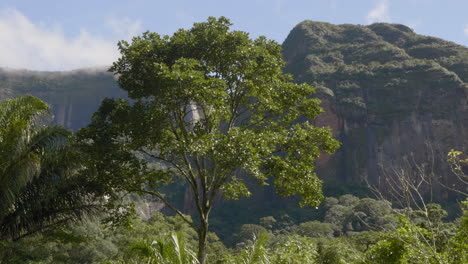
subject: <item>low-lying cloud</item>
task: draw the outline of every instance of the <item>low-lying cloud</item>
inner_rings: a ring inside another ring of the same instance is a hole
[[[37,70],[68,70],[86,67],[95,67],[109,65],[120,56],[116,45],[117,39],[106,39],[100,36],[91,34],[83,28],[77,36],[71,38],[66,36],[59,27],[52,25],[35,24],[20,12],[14,9],[8,9],[0,11],[0,67],[4,67]],[[109,26],[120,31],[115,33],[125,37],[138,31],[141,24],[139,21],[135,22],[126,19],[119,22],[111,20],[107,22]]]
[[[389,1],[387,0],[380,0],[376,6],[368,12],[366,19],[369,24],[377,22],[391,22],[391,18],[389,12]]]

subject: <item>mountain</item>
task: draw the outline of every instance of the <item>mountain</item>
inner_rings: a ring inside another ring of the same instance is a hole
[[[378,23],[367,26],[355,25],[335,25],[321,22],[303,21],[292,30],[283,44],[284,58],[287,62],[286,71],[292,74],[297,82],[307,82],[317,87],[317,94],[323,101],[324,112],[314,122],[318,125],[331,127],[335,135],[343,144],[335,155],[322,157],[318,162],[320,166],[319,173],[322,178],[350,182],[359,182],[367,179],[373,183],[378,183],[380,178],[398,169],[413,170],[417,165],[444,178],[447,183],[453,183],[444,161],[447,153],[451,148],[468,150],[468,48],[438,38],[419,35],[405,25]],[[68,72],[38,72],[0,69],[0,99],[26,94],[32,94],[48,102],[52,106],[55,122],[74,130],[86,125],[104,97],[124,97],[125,93],[119,89],[112,74],[102,69],[87,69]]]
[[[447,183],[454,183],[454,179],[450,177],[445,161],[447,152],[452,148],[466,150],[468,146],[468,48],[457,44],[433,37],[419,35],[407,26],[396,24],[377,23],[368,26],[356,25],[335,25],[321,22],[303,21],[292,30],[283,44],[284,59],[287,63],[286,71],[292,74],[297,82],[306,82],[314,85],[326,111],[314,122],[318,125],[327,125],[331,127],[335,135],[342,143],[341,149],[332,157],[323,157],[320,161],[322,174],[326,179],[334,178],[347,181],[360,181],[367,180],[376,184],[384,177],[398,170],[411,171],[422,167],[425,173],[433,173]]]
[[[49,103],[51,106],[55,123],[71,129],[75,131],[80,128],[85,126],[89,123],[91,116],[98,108],[102,99],[106,97],[124,97],[126,93],[119,89],[117,84],[112,74],[103,69],[83,69],[65,72],[42,72],[22,70],[0,69],[0,100],[27,94],[33,95]]]

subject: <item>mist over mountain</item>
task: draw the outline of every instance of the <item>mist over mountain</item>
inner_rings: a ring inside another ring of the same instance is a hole
[[[102,100],[106,97],[124,97],[125,93],[119,89],[113,75],[107,72],[107,68],[93,68],[62,72],[43,72],[23,70],[5,69],[0,69],[0,100],[27,94],[33,95],[45,101],[51,105],[53,115],[54,123],[61,125],[70,129],[75,130],[85,126],[89,123],[91,116],[98,108]]]

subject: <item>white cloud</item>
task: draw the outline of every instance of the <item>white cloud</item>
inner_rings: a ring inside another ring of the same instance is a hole
[[[371,9],[367,15],[367,21],[369,24],[377,22],[391,22],[391,19],[389,13],[389,1],[387,0],[380,0],[376,6],[372,9]]]
[[[0,10],[0,67],[19,68],[37,70],[67,70],[85,67],[93,67],[109,65],[119,57],[119,53],[117,49],[117,39],[110,40],[97,35],[93,35],[83,28],[77,36],[71,38],[66,36],[58,25],[35,24],[17,10],[13,9]],[[128,18],[121,21],[111,20],[107,22],[111,26],[119,37],[125,38],[135,33],[141,28],[141,21],[132,22]]]
[[[465,25],[464,30],[464,34],[468,36],[468,23],[466,24]]]

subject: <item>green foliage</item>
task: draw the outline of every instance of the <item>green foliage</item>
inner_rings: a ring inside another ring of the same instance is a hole
[[[452,186],[452,189],[465,196],[468,196],[468,156],[461,151],[457,151],[452,149],[448,154],[447,160],[452,171],[456,176],[461,186],[457,188],[454,186]]]
[[[329,237],[329,238],[333,237],[333,233],[334,231],[332,225],[333,224],[326,223],[322,223],[318,221],[309,221],[311,222],[306,222],[302,223],[296,227],[295,227],[293,232],[298,234],[302,236],[311,237]]]
[[[227,261],[227,263],[250,264],[267,264],[271,263],[268,256],[268,252],[266,248],[265,249],[265,244],[267,240],[267,233],[264,231],[259,231],[253,238],[253,243],[249,246],[243,250],[239,256]]]
[[[261,234],[265,233],[266,235],[267,231],[264,227],[258,225],[252,224],[246,224],[242,225],[238,234],[237,235],[237,242],[238,240],[237,246],[240,246],[245,245],[252,241],[256,241],[254,240],[262,235]]]
[[[48,107],[43,101],[31,96],[21,97],[0,102],[0,179],[2,183],[0,187],[0,239],[17,240],[34,233],[66,222],[79,220],[82,216],[95,210],[99,204],[99,196],[93,185],[88,179],[80,177],[78,173],[81,167],[80,154],[75,151],[72,145],[72,138],[69,132],[62,128],[58,127],[45,126]]]
[[[26,96],[16,99],[1,101],[0,106],[0,161],[2,165],[0,168],[0,180],[2,184],[0,187],[0,217],[3,217],[10,209],[15,201],[19,191],[36,176],[39,171],[40,154],[48,141],[53,140],[53,136],[42,141],[42,136],[37,123],[40,117],[47,113],[48,107],[45,103],[34,97],[30,96]]]
[[[407,263],[406,256],[405,258],[406,253],[404,245],[398,240],[394,239],[386,239],[381,241],[380,241],[373,245],[370,250],[366,253],[367,257],[367,262],[370,263],[382,264],[403,263]]]
[[[336,231],[341,234],[344,233],[356,231],[382,230],[387,229],[391,226],[392,220],[388,217],[392,212],[390,203],[386,201],[371,199],[373,198],[366,198],[360,199],[351,195],[343,195],[338,200],[335,198],[327,198],[324,203],[328,210],[325,215],[324,221],[333,225]]]
[[[347,232],[344,236],[334,237],[330,236],[330,223],[306,222],[291,226],[291,219],[266,217],[259,221],[268,227],[268,231],[260,226],[252,224],[244,225],[240,231],[231,235],[240,238],[244,236],[243,243],[238,243],[237,248],[227,249],[212,233],[208,236],[210,241],[207,257],[207,263],[339,263],[465,263],[467,256],[466,216],[453,224],[457,224],[457,228],[446,234],[444,226],[449,227],[450,223],[440,222],[444,214],[437,205],[429,205],[427,215],[420,211],[405,210],[408,214],[398,216],[397,229],[378,231]],[[96,219],[89,219],[82,223],[28,237],[17,242],[1,241],[0,250],[8,250],[16,253],[5,260],[9,263],[184,263],[194,263],[195,259],[193,250],[197,245],[197,233],[179,216],[166,216],[158,212],[148,221],[134,219],[129,227],[120,227],[116,229],[108,229]],[[325,208],[332,208],[340,203],[344,206],[357,206],[362,200],[349,195],[338,198],[327,198]],[[439,244],[439,238],[445,233],[446,242]],[[297,235],[301,232],[306,236]],[[327,231],[321,233],[322,228]]]
[[[343,238],[328,239],[330,240],[320,239],[317,243],[317,247],[316,251],[317,253],[316,262],[319,263],[333,264],[350,263],[360,263],[363,258],[362,253],[355,248],[353,244],[350,244],[350,240]]]
[[[259,224],[268,230],[274,229],[272,228],[276,226],[276,219],[272,216],[267,216],[259,219]]]
[[[234,198],[251,194],[243,180],[248,177],[265,186],[268,178],[273,179],[278,192],[284,196],[298,195],[302,198],[301,205],[318,205],[323,196],[321,192],[321,182],[314,172],[316,159],[322,152],[333,153],[338,146],[329,129],[314,127],[308,122],[299,122],[301,117],[314,118],[320,113],[319,100],[308,97],[315,91],[310,85],[291,83],[291,76],[282,73],[281,46],[263,37],[251,40],[246,32],[230,31],[230,21],[222,17],[218,19],[210,17],[207,22],[197,23],[189,30],[180,29],[170,37],[148,32],[134,38],[131,44],[122,40],[118,45],[122,55],[109,70],[119,75],[118,83],[133,101],[106,99],[93,117],[92,123],[80,132],[80,136],[94,163],[92,170],[100,174],[102,180],[112,191],[119,190],[155,195],[181,216],[183,214],[167,200],[161,191],[161,187],[173,181],[184,181],[192,190],[197,211],[199,226],[192,224],[198,231],[201,251],[203,251],[208,224],[208,218],[218,191],[222,190],[225,197]],[[150,162],[158,162],[159,166],[149,166]]]
[[[362,252],[366,252],[368,251],[370,246],[371,246],[378,243],[381,239],[381,232],[375,231],[360,231],[362,232],[358,232],[350,233],[349,236],[350,242],[352,242],[358,250]]]
[[[311,239],[303,237],[297,236],[290,236],[284,244],[276,246],[273,251],[270,258],[272,263],[279,264],[293,264],[310,263],[314,263],[317,256],[317,251],[315,243]]]
[[[368,253],[368,259],[374,263],[450,263],[448,259],[448,251],[445,249],[440,247],[437,242],[438,238],[438,233],[434,230],[427,229],[416,225],[403,215],[398,215],[399,227],[395,232],[383,234],[383,239],[373,246]]]
[[[172,232],[169,239],[159,239],[150,243],[140,242],[134,243],[130,248],[130,255],[134,257],[129,261],[143,261],[144,263],[173,264],[197,264],[199,263],[194,252],[188,248],[186,246],[183,236],[181,232]],[[169,242],[165,241],[169,240]]]
[[[449,255],[450,262],[455,264],[468,263],[468,198],[466,200],[462,202],[463,214],[455,236],[450,242]]]
[[[164,216],[159,212],[147,221],[133,219],[130,226],[111,229],[101,223],[100,219],[88,218],[83,221],[37,234],[15,242],[1,241],[0,252],[7,251],[16,253],[3,259],[7,263],[23,263],[27,261],[34,263],[127,263],[146,261],[159,255],[160,249],[164,248],[163,260],[170,261],[165,254],[178,253],[182,259],[189,259],[188,253],[196,247],[196,232],[184,221],[179,217]],[[226,250],[219,243],[213,234],[209,234],[209,239],[221,255]],[[149,255],[145,255],[137,249],[146,249]],[[212,254],[213,250],[210,246],[208,254]],[[176,233],[177,239],[171,236]]]

